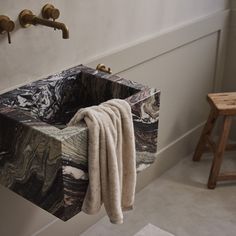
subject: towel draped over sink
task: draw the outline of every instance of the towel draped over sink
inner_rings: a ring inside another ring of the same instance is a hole
[[[86,214],[96,214],[100,209],[103,202],[111,222],[117,224],[123,223],[123,211],[133,209],[136,183],[136,166],[135,143],[134,131],[132,119],[132,115],[130,106],[126,101],[119,99],[113,99],[99,105],[81,109],[76,113],[67,126],[75,126],[79,123],[84,120],[88,128],[88,164],[89,184],[83,204],[82,209]]]

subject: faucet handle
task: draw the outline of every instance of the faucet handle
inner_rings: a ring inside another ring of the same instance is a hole
[[[0,18],[0,32],[1,34],[6,33],[7,33],[8,37],[8,43],[11,44],[11,40],[10,33],[11,32],[13,31],[15,27],[15,23],[11,20],[10,19],[10,18],[4,15],[1,15]]]
[[[59,18],[60,14],[60,13],[59,9],[55,8],[52,4],[46,4],[42,9],[42,17],[45,19],[53,19],[53,21],[54,21]],[[56,28],[53,29],[56,30]]]
[[[54,21],[59,18],[60,14],[60,13],[59,9],[55,8],[52,4],[46,4],[42,9],[42,17],[45,19],[53,19]]]

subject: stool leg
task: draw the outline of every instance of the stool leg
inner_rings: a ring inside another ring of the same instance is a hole
[[[230,116],[225,116],[224,121],[222,133],[221,133],[218,145],[217,146],[216,152],[214,154],[214,158],[212,164],[210,175],[209,174],[208,187],[210,189],[214,189],[216,186],[217,178],[219,175],[221,164],[222,164],[223,156],[227,142],[230,130],[232,119],[232,117]]]
[[[215,122],[217,118],[217,116],[216,112],[212,109],[209,116],[207,121],[205,125],[198,143],[193,157],[193,161],[200,161],[202,155],[206,146],[206,137],[211,134],[212,131],[214,127]]]

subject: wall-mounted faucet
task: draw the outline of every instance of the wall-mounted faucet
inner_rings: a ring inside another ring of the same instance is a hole
[[[8,41],[10,45],[11,44],[11,40],[10,33],[11,32],[14,30],[15,26],[14,22],[11,20],[10,19],[10,18],[4,15],[0,15],[0,34],[2,34],[7,33],[8,37]]]
[[[43,18],[40,18],[33,14],[32,11],[26,9],[22,11],[21,12],[19,16],[19,20],[22,27],[26,28],[32,25],[42,25],[47,26],[52,28],[61,30],[63,39],[68,39],[69,37],[69,31],[67,27],[64,23],[56,22],[55,19],[57,19],[59,17],[60,13],[58,9],[54,8],[54,6],[50,4],[48,4],[44,6],[42,10],[42,14]],[[47,20],[51,18],[53,19],[53,21],[49,20]],[[45,18],[47,19],[42,19]]]

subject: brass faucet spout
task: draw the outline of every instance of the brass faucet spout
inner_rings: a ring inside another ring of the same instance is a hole
[[[58,29],[62,31],[62,35],[63,39],[68,39],[69,37],[69,31],[66,25],[63,23],[40,18],[35,15],[30,11],[29,10],[25,10],[21,12],[19,16],[20,23],[23,27],[27,27],[31,25],[42,25],[56,29]]]
[[[68,39],[69,37],[69,31],[67,27],[64,23],[61,23],[56,21],[52,21],[44,19],[39,18],[35,16],[34,17],[32,23],[34,25],[38,25],[36,24],[47,26],[49,27],[58,29],[62,31],[62,35],[63,39]]]

